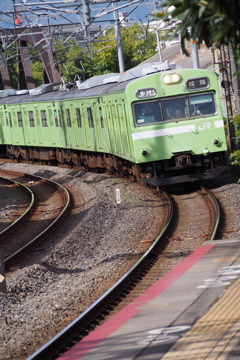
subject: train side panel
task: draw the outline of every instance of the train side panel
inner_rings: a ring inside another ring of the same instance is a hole
[[[72,115],[71,113],[72,119],[72,127],[73,125],[75,148],[78,149],[85,149],[86,147],[86,131],[84,123],[82,102],[75,100],[72,103],[71,109]]]
[[[38,108],[36,104],[32,103],[28,104],[27,103],[26,109],[27,107],[27,116],[29,127],[29,133],[28,144],[30,144],[34,146],[39,146],[39,135],[40,129],[39,131],[40,124],[40,120],[38,116],[37,115]]]
[[[97,99],[95,98],[92,104],[92,113],[94,125],[95,135],[97,141],[98,149],[97,151],[100,152],[108,153],[110,152],[110,148],[108,131],[106,118],[103,109],[102,100],[101,102],[99,98]],[[88,108],[87,111],[88,123],[90,127],[91,118],[90,115],[90,111]]]
[[[4,120],[4,106],[2,105],[0,105],[0,143],[1,145],[5,144],[5,138],[4,129],[5,125]]]
[[[76,147],[76,142],[73,124],[73,113],[74,109],[73,106],[73,102],[69,100],[63,102],[62,101],[60,106],[61,110],[62,118],[62,123],[61,123],[64,136],[64,148],[71,149]]]
[[[9,121],[9,113],[7,110],[5,105],[1,105],[0,110],[0,120],[1,130],[0,134],[1,144],[6,144],[11,143],[12,136],[11,125]],[[12,119],[10,120],[14,121]],[[13,126],[13,121],[12,123]]]
[[[40,88],[33,94],[28,94],[20,97],[10,96],[0,99],[0,121],[1,125],[0,140],[6,147],[6,153],[12,157],[56,161],[86,168],[106,169],[111,172],[142,178],[147,184],[159,186],[214,177],[227,170],[226,152],[227,148],[224,119],[222,113],[218,86],[218,80],[215,74],[209,71],[200,69],[175,69],[167,64],[162,64],[158,66],[137,67],[122,75],[112,76],[104,75],[87,80],[80,86],[69,90],[53,91],[40,93]]]
[[[109,152],[114,155],[130,161],[134,161],[134,155],[133,144],[131,136],[129,117],[128,111],[128,107],[126,103],[126,97],[121,93],[117,94],[108,95],[103,98],[103,112],[106,119],[106,125],[108,130],[108,134],[110,150]]]
[[[11,127],[12,126],[8,127],[9,132],[5,130],[6,139],[8,144],[11,144],[19,146],[22,145],[26,145],[27,139],[28,138],[27,131],[27,119],[24,118],[22,105],[20,102],[19,104],[15,104],[15,105],[12,109],[11,114],[13,126],[15,131],[13,135]]]

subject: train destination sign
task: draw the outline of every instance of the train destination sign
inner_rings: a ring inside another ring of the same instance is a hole
[[[192,90],[208,88],[209,86],[209,79],[207,77],[203,77],[201,78],[189,79],[187,82],[187,88],[190,92]]]
[[[156,89],[152,88],[147,88],[145,89],[139,89],[136,93],[136,97],[138,98],[142,98],[140,99],[144,98],[153,97],[157,95],[157,93]]]

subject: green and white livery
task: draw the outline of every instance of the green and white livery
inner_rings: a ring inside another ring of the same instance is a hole
[[[227,146],[217,75],[213,72],[201,69],[178,69],[174,64],[164,63],[151,63],[136,67],[122,74],[107,74],[91,78],[70,88],[66,88],[61,84],[47,84],[31,91],[4,90],[0,92],[0,138],[2,153],[12,158],[27,160],[66,163],[79,168],[117,173],[123,176],[131,176],[152,185],[159,186],[190,181],[201,180],[215,177],[227,170],[226,154]]]

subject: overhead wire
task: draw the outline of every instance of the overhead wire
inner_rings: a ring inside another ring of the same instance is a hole
[[[64,37],[64,29],[62,34],[63,38],[62,45],[69,47],[73,44],[68,45],[68,42],[75,38],[82,32],[84,32],[84,21],[81,9],[83,5],[83,1],[68,0],[58,1],[51,1],[40,0],[36,1],[26,0],[18,4],[13,0],[13,10],[15,11],[5,13],[10,18],[7,23],[4,19],[4,24],[10,24],[14,26],[18,33],[13,40],[13,36],[9,30],[11,26],[7,30],[1,25],[0,30],[2,33],[2,40],[5,35],[8,42],[9,42],[5,49],[8,50],[24,36],[26,35],[26,29],[29,34],[29,30],[38,27],[42,34],[43,39],[46,43],[48,51],[53,51],[52,45],[55,37],[56,38],[54,26],[65,26],[60,22],[56,23],[56,20],[60,18],[68,24],[74,25],[76,27],[69,36]],[[92,5],[91,11],[100,11],[98,15],[90,18],[91,25],[104,22],[107,25],[103,27],[88,39],[78,40],[78,43],[87,48],[89,44],[99,40],[98,39],[103,33],[114,25],[115,19],[100,20],[106,11],[110,14],[115,12],[110,7],[116,0],[112,1],[89,1],[89,5],[106,4],[106,8],[93,7]],[[145,2],[154,4],[155,2],[144,0],[133,0],[129,1],[126,1],[125,7],[134,7],[128,12],[128,16],[132,14],[139,6],[143,6]],[[39,50],[39,43],[34,42],[34,31],[31,35],[33,45],[28,48],[38,48],[38,54],[29,56],[31,61],[45,53],[45,50]],[[16,11],[21,14],[21,16],[26,25],[27,26],[17,27],[14,21],[16,17]],[[79,25],[73,20],[68,15],[75,15],[78,17]],[[14,55],[12,55],[5,61],[9,61]],[[121,4],[118,9],[124,8]],[[41,25],[47,21],[47,25]],[[127,18],[123,17],[122,22]],[[12,18],[13,24],[10,23]],[[19,10],[17,5],[21,7]],[[45,9],[45,13],[41,11]],[[0,35],[0,42],[1,40],[1,33]],[[19,63],[18,58],[16,62]],[[44,29],[45,26],[48,30]],[[75,30],[78,29],[79,33]]]

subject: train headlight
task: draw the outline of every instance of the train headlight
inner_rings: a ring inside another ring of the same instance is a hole
[[[162,81],[167,85],[172,84],[179,82],[181,77],[180,74],[176,73],[172,73],[168,74],[164,74],[162,77]]]
[[[214,139],[214,145],[218,147],[221,147],[222,143],[223,142],[219,139]]]
[[[147,156],[149,155],[149,151],[146,149],[142,149],[142,155],[146,157]]]

